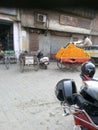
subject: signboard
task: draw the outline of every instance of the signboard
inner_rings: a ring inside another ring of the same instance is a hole
[[[91,21],[92,20],[84,18],[78,17],[76,17],[64,15],[60,15],[60,21],[59,21],[61,25],[65,25],[68,26],[66,25],[70,26],[79,27],[83,28],[90,29]]]
[[[0,8],[0,13],[12,15],[16,15],[16,9],[12,8]]]

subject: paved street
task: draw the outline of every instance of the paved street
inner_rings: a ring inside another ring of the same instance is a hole
[[[66,117],[62,116],[63,112],[58,100],[56,98],[54,92],[55,86],[58,81],[64,78],[73,78],[76,82],[77,87],[78,85],[78,90],[81,85],[81,80],[79,76],[80,72],[78,71],[69,71],[67,70],[63,71],[59,70],[56,64],[56,62],[51,62],[48,68],[48,70],[44,70],[40,69],[38,71],[34,71],[33,68],[25,68],[25,71],[22,73],[20,73],[18,64],[11,64],[10,68],[8,71],[2,63],[0,66],[0,130],[72,130],[72,126],[74,125],[73,121],[73,117],[71,116]],[[95,76],[98,76],[97,72]]]

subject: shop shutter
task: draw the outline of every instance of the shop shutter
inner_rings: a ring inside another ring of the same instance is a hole
[[[34,33],[30,32],[29,35],[29,51],[37,51],[39,47],[38,40],[38,33]]]

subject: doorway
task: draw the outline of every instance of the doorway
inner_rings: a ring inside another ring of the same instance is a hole
[[[1,44],[4,51],[7,50],[14,50],[13,37],[13,23],[12,22],[4,21],[0,21],[0,44]]]

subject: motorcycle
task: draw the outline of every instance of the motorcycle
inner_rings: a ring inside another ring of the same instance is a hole
[[[62,106],[64,111],[64,115],[67,116],[71,114],[73,115],[74,119],[74,124],[73,130],[98,130],[98,80],[86,80],[85,81],[83,77],[83,83],[81,88],[78,92],[77,89],[76,84],[74,80],[72,79],[63,79],[59,81],[56,85],[55,90],[55,94],[57,98],[60,102],[61,106]],[[93,74],[92,79],[93,79],[94,73]]]
[[[37,56],[39,63],[39,67],[42,69],[47,69],[47,68],[49,64],[49,57],[43,56],[43,53],[40,51],[39,50]]]
[[[98,79],[94,77],[94,75],[96,71],[95,65],[90,61],[86,62],[84,62],[81,67],[80,79],[81,78],[82,79],[82,83],[85,84],[85,81],[97,81],[98,83]]]

